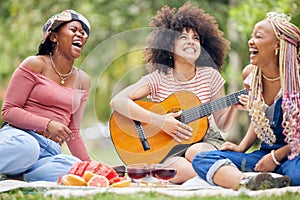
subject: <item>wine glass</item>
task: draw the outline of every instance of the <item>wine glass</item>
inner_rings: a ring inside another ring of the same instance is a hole
[[[171,165],[165,164],[157,164],[155,167],[155,177],[160,181],[158,182],[162,184],[165,188],[171,178],[175,177],[177,171],[176,168],[169,166]]]
[[[159,180],[156,178],[155,169],[157,164],[150,164],[149,172],[150,174],[151,180],[150,178],[151,186],[154,186],[154,182],[157,182]]]
[[[149,171],[150,169],[150,176],[156,179],[155,169],[157,164],[151,164],[150,167]]]
[[[133,181],[137,183],[138,187],[140,187],[140,183],[142,180],[143,179],[148,176],[148,165],[145,163],[140,163],[136,164],[131,164],[127,166],[127,174]]]

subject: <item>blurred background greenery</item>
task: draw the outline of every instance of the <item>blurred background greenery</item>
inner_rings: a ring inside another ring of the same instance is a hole
[[[116,164],[120,162],[116,155],[109,135],[108,122],[112,111],[109,106],[110,99],[119,90],[134,82],[146,73],[143,58],[142,51],[145,46],[146,37],[150,30],[148,24],[150,20],[163,5],[179,8],[187,1],[179,0],[70,0],[52,0],[48,1],[36,0],[8,0],[0,2],[0,84],[0,107],[2,104],[8,83],[13,72],[20,62],[28,56],[36,54],[38,46],[42,37],[42,27],[48,18],[54,14],[66,9],[73,9],[85,15],[91,23],[91,34],[81,57],[74,64],[86,71],[92,77],[92,87],[82,126],[82,134],[94,159],[111,164]],[[243,88],[241,71],[248,62],[249,57],[247,41],[250,37],[253,26],[259,20],[265,17],[266,13],[272,11],[282,12],[291,14],[293,23],[300,27],[300,0],[191,0],[192,5],[201,7],[207,12],[215,16],[220,28],[224,32],[224,36],[231,42],[231,49],[228,53],[227,61],[223,68],[222,75],[226,81],[226,93],[230,93]],[[224,134],[225,138],[235,142],[239,142],[248,124],[248,116],[246,112],[241,112],[236,126],[229,132]]]

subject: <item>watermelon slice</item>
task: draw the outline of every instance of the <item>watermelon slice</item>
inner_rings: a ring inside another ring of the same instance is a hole
[[[102,164],[101,163],[96,161],[92,161],[92,163],[91,161],[85,170],[87,171],[91,171],[90,172],[94,173],[101,169],[102,168]]]

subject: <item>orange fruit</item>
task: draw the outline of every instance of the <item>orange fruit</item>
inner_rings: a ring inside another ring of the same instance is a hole
[[[67,186],[71,185],[68,183],[67,176],[66,175],[62,177],[61,181],[63,185]]]
[[[124,180],[111,184],[111,187],[121,188],[122,187],[130,187],[131,183],[132,182],[128,179]]]
[[[85,170],[84,175],[83,177],[86,182],[87,182],[95,175],[97,174],[95,174],[90,171],[86,171]]]
[[[81,177],[77,175],[71,174],[67,174],[63,176],[62,181],[64,185],[75,186],[86,186],[87,184],[85,180]]]
[[[95,175],[88,181],[87,185],[89,186],[98,187],[107,187],[109,186],[109,182],[107,178],[105,176],[99,175]]]

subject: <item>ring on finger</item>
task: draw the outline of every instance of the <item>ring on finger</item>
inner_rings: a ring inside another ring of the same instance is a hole
[[[180,132],[179,134],[179,131],[176,131],[175,135],[178,136],[179,136]]]

